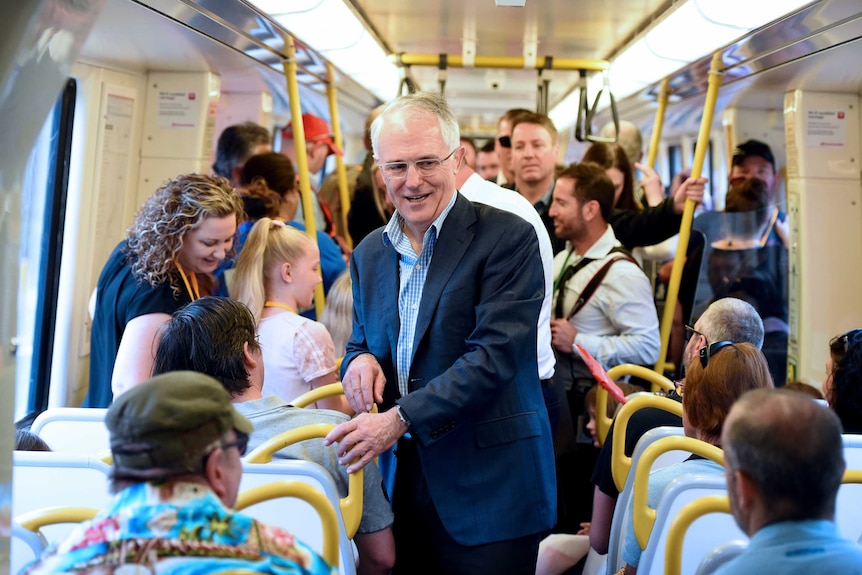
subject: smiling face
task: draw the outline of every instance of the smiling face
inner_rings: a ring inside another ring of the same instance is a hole
[[[380,166],[395,162],[409,162],[406,176],[399,178],[384,177],[388,193],[397,212],[404,218],[407,236],[420,243],[425,232],[448,204],[455,190],[455,176],[458,171],[463,153],[463,148],[457,150],[452,157],[442,162],[438,168],[428,175],[419,175],[413,162],[424,159],[444,159],[451,153],[444,140],[438,119],[431,112],[415,111],[398,111],[384,118],[377,144],[377,161]]]
[[[235,214],[223,217],[206,217],[194,228],[186,232],[183,237],[183,245],[178,255],[179,264],[187,271],[198,273],[211,273],[215,271],[221,261],[225,259],[227,252],[231,249],[237,226],[237,219]]]
[[[548,213],[554,223],[554,232],[557,237],[574,242],[584,237],[587,233],[587,226],[583,211],[584,204],[574,195],[576,180],[565,177],[557,180],[553,193],[553,200]]]

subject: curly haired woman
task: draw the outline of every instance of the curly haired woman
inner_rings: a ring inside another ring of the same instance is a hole
[[[151,376],[159,327],[175,311],[187,303],[214,291],[215,281],[211,274],[231,252],[238,223],[243,217],[243,202],[225,178],[193,174],[178,177],[166,183],[147,200],[138,212],[124,239],[113,252],[104,266],[98,281],[90,360],[90,387],[84,405],[88,407],[105,407],[111,403],[112,395],[117,395]]]

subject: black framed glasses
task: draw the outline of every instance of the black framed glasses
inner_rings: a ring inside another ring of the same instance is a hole
[[[460,146],[454,149],[444,158],[430,158],[422,159],[410,162],[405,161],[399,162],[391,162],[379,165],[380,170],[387,179],[401,179],[406,177],[408,172],[409,166],[412,164],[418,173],[422,176],[430,176],[435,174],[440,168],[442,163],[450,159],[460,148]]]
[[[245,456],[249,441],[249,435],[239,431],[235,431],[236,436],[236,440],[232,442],[223,442],[219,444],[222,449],[226,450],[233,447],[236,447],[241,457]]]
[[[690,340],[692,336],[697,335],[704,337],[705,340],[707,340],[706,336],[701,332],[697,331],[693,326],[685,325],[685,339],[686,341]]]
[[[847,352],[852,342],[862,333],[862,329],[853,329],[841,335],[832,338],[829,343],[830,352],[835,356],[840,358]]]
[[[723,348],[734,344],[733,342],[728,340],[722,340],[705,346],[699,350],[700,360],[702,366],[705,370],[710,359],[710,358]]]
[[[507,148],[511,148],[512,147],[511,136],[499,136],[497,139],[501,147]]]

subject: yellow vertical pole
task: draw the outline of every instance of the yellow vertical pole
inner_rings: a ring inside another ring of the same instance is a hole
[[[285,50],[288,58],[284,63],[284,68],[287,84],[296,157],[296,171],[299,176],[300,190],[306,232],[317,245],[317,234],[312,201],[306,143],[304,131],[297,78],[297,68],[295,44],[292,36],[286,35],[285,42]],[[322,284],[319,284],[315,292],[315,307],[318,318],[322,314],[325,302]]]
[[[651,136],[648,152],[647,165],[655,170],[655,164],[658,153],[659,145],[663,128],[663,124],[670,91],[669,79],[665,78],[661,83],[657,102],[658,106],[656,113],[653,130]]]
[[[686,199],[679,235],[678,247],[674,259],[670,277],[661,326],[661,343],[660,354],[654,369],[661,373],[665,368],[670,335],[674,313],[678,299],[679,288],[686,252],[690,237],[695,207],[695,202]],[[713,56],[709,73],[708,86],[694,157],[691,178],[697,178],[701,176],[704,161],[709,140],[718,92],[722,82],[723,72],[723,64],[721,52],[717,52]]]
[[[346,170],[343,157],[336,154],[336,171],[338,180],[339,194],[341,208],[339,216],[339,228],[349,247],[353,247],[351,238],[347,228],[347,216],[351,204],[347,180]],[[337,100],[337,88],[333,64],[326,62],[327,76],[327,93],[329,104],[335,146],[344,151],[343,139],[340,124]]]

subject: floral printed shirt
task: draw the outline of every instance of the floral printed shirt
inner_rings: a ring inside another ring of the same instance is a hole
[[[65,541],[51,548],[26,573],[93,573],[184,575],[235,572],[276,574],[331,575],[334,571],[317,554],[284,530],[266,525],[227,508],[206,485],[182,482],[142,483],[126,488],[114,498],[110,506],[92,520],[80,524]]]

